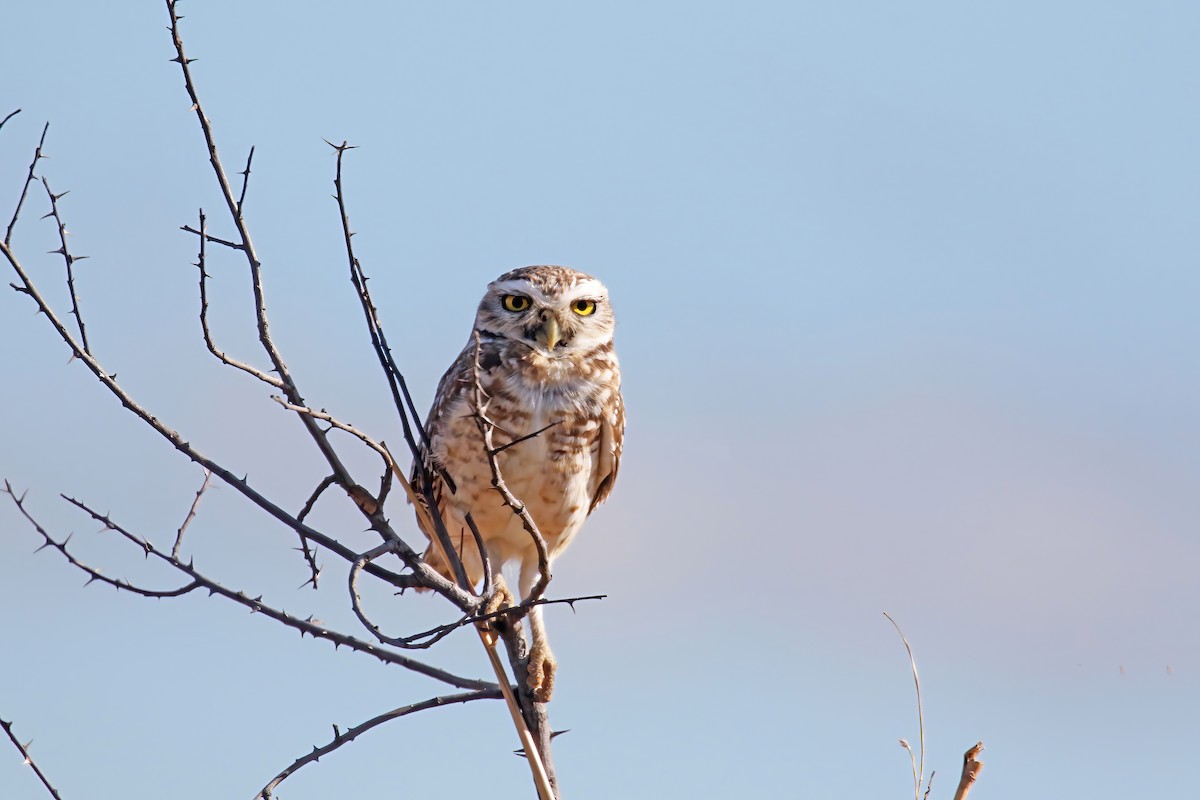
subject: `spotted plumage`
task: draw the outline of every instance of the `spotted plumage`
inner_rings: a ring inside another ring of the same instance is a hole
[[[611,493],[620,461],[624,424],[619,368],[613,345],[614,319],[606,288],[595,278],[562,266],[533,266],[507,272],[490,284],[478,308],[472,335],[441,381],[426,424],[429,446],[424,456],[434,478],[433,494],[472,583],[482,580],[482,563],[463,517],[470,512],[479,529],[493,567],[517,561],[521,597],[527,596],[539,576],[536,548],[519,520],[491,487],[490,468],[475,417],[476,358],[488,416],[496,425],[492,440],[497,449],[544,428],[543,433],[510,446],[497,455],[499,467],[512,495],[525,504],[547,543],[551,560],[567,547],[591,511]],[[530,659],[530,683],[541,700],[549,698],[555,665],[547,644],[539,607],[530,613],[533,640]],[[451,572],[438,547],[431,543],[424,558],[447,577]],[[418,495],[425,488],[415,479]]]

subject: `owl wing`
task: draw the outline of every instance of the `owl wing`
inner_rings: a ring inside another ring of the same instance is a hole
[[[415,463],[411,472],[410,481],[418,503],[427,508],[426,491],[426,479],[432,482],[430,489],[439,513],[444,520],[449,494],[455,491],[452,479],[435,460],[429,445],[441,436],[447,424],[447,415],[454,402],[462,395],[473,379],[473,367],[474,347],[472,342],[459,355],[444,374],[439,383],[434,401],[425,422],[424,428],[427,439],[419,441],[418,455],[426,469],[418,469]],[[417,513],[419,526],[428,538],[432,539],[434,531],[425,529],[424,515]]]
[[[601,422],[599,440],[599,450],[597,458],[597,468],[594,474],[594,485],[589,513],[607,498],[611,492],[617,476],[623,445],[623,439],[625,424],[625,410],[622,396],[619,390],[615,392],[613,402],[606,412]]]

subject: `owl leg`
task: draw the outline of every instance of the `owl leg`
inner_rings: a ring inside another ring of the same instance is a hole
[[[528,657],[527,684],[537,702],[548,702],[552,694],[557,663],[550,649],[543,619],[541,606],[536,606],[529,610],[528,618],[531,630],[532,642]],[[522,565],[520,577],[520,586],[522,598],[528,597],[539,576],[536,562],[532,566],[526,563]]]

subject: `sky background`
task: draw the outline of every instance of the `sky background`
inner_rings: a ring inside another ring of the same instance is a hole
[[[607,593],[610,599],[546,612],[560,671],[551,712],[565,797],[906,797],[912,787],[899,737],[918,739],[912,681],[903,646],[881,611],[902,624],[921,668],[933,798],[951,796],[964,749],[983,739],[986,767],[972,798],[1171,796],[1189,778],[1200,699],[1200,402],[1197,223],[1200,218],[1200,5],[1181,2],[346,3],[341,6],[224,1],[186,4],[184,30],[198,85],[231,172],[257,147],[246,212],[264,268],[272,329],[307,399],[391,443],[400,438],[345,272],[327,140],[353,142],[346,178],[357,251],[420,407],[465,340],[484,285],[513,266],[561,262],[602,277],[613,295],[630,426],[617,490],[556,566],[553,595]],[[0,115],[23,108],[0,132],[0,223],[6,225],[43,123],[52,122],[41,171],[64,199],[95,354],[140,401],[199,448],[295,511],[325,474],[314,447],[262,386],[213,362],[198,333],[194,237],[177,230],[206,208],[214,235],[232,236],[172,52],[161,3],[8,3],[0,14]],[[152,601],[89,586],[0,501],[0,708],[66,797],[247,797],[333,730],[444,691],[440,684],[306,638],[215,596]],[[107,573],[166,588],[179,582],[56,498],[67,492],[168,548],[202,474],[124,409],[69,354],[27,298],[6,290],[0,296],[0,476],[29,491],[29,509]],[[488,701],[391,722],[288,779],[278,793],[289,800],[338,796],[533,796],[504,707]],[[355,633],[340,563],[326,557],[323,587],[313,594],[289,531],[218,486],[206,494],[187,543],[206,574],[277,606]],[[259,364],[243,261],[213,248],[212,326],[224,349]],[[44,194],[34,192],[12,244],[63,312],[62,266]],[[371,611],[393,632],[416,631],[447,617],[442,603],[374,592]],[[329,496],[313,520],[357,549],[374,545],[346,501]],[[0,747],[0,797],[44,796],[14,748]],[[470,632],[451,638],[435,661],[484,678],[488,667]],[[365,484],[379,474],[377,461],[346,440],[340,447]],[[421,538],[394,496],[390,516],[412,543]]]

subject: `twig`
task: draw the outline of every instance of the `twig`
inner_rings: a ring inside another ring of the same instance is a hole
[[[513,606],[508,606],[495,611],[465,617],[460,621],[437,627],[406,637],[410,640],[418,640],[424,637],[441,634],[469,624],[484,622],[503,618],[511,620],[515,617],[524,617],[529,610],[537,606],[564,604],[569,605],[574,611],[574,604],[583,601],[607,599],[608,595],[600,595],[575,596],[567,598],[541,598],[534,600],[527,600]]]
[[[29,166],[24,184],[15,209],[8,225],[4,241],[4,245],[11,245],[12,236],[25,200],[27,195],[29,184],[35,180],[35,169],[38,161],[46,157],[43,152],[44,144],[50,123],[46,122],[43,128],[39,142]]]
[[[923,709],[920,682],[912,650],[900,627],[896,622],[887,612],[883,612],[885,616],[898,632],[907,651],[916,688],[917,703],[918,709],[920,761],[919,773],[914,764],[914,800],[920,800],[920,788],[924,780],[924,769],[925,759]],[[906,742],[901,740],[902,744],[908,749],[911,757],[912,753]]]
[[[45,788],[55,800],[62,800],[61,796],[43,772],[34,761],[29,751],[32,740],[23,744],[17,739],[12,730],[13,723],[0,720],[0,725],[6,733],[8,737],[23,756],[23,764],[31,767]]]
[[[172,550],[171,557],[171,562],[177,562],[179,558],[183,537],[190,522],[195,518],[200,500],[210,484],[211,475],[211,471],[206,469],[204,472],[204,478],[202,485],[196,493],[195,497],[183,522],[178,530],[175,542]]]
[[[298,532],[300,543],[299,549],[302,553],[309,568],[311,577],[301,587],[311,583],[314,590],[318,589],[320,570],[315,559],[315,549],[310,549],[308,541],[302,532]],[[330,475],[321,481],[308,500],[297,517],[298,521],[303,521],[314,507],[316,502],[326,489],[337,482],[336,476]]]
[[[223,351],[217,348],[213,339],[207,318],[208,308],[207,285],[208,274],[206,267],[206,242],[213,239],[207,233],[207,221],[203,209],[199,209],[199,250],[196,265],[199,272],[200,321],[204,340],[207,348],[211,354],[224,364],[242,371],[275,388],[282,389],[282,381],[278,378],[241,361],[231,358]],[[184,226],[184,230],[191,230],[188,226]]]
[[[978,760],[978,756],[984,748],[982,741],[968,749],[964,755],[964,760],[962,772],[959,783],[954,796],[954,800],[967,800],[968,795],[983,767],[983,762]]]
[[[416,469],[424,470],[418,443],[412,432],[412,426],[416,427],[421,443],[428,449],[429,439],[413,402],[404,377],[392,355],[375,305],[368,289],[368,279],[355,254],[352,240],[354,233],[350,228],[342,179],[343,159],[346,152],[356,148],[344,141],[340,146],[326,140],[327,144],[336,151],[335,200],[338,206],[345,250],[349,265],[350,277],[362,307],[370,338],[392,394],[406,442],[410,448]]]
[[[243,214],[244,202],[248,186],[249,177],[251,173],[251,164],[255,150],[254,146],[251,146],[246,163],[245,169],[240,173],[243,177],[242,187],[239,198],[236,205],[238,215]]]
[[[51,204],[51,210],[46,216],[54,216],[60,241],[60,248],[51,252],[62,256],[65,263],[67,283],[72,307],[70,313],[75,317],[83,348],[86,352],[90,352],[85,326],[81,314],[74,281],[73,264],[77,261],[87,259],[89,256],[75,256],[70,253],[66,239],[68,232],[58,209],[58,200],[70,193],[65,191],[56,195],[51,191],[47,179],[43,176],[41,180]]]
[[[501,697],[501,691],[497,688],[432,698],[423,702],[401,707],[375,717],[342,733],[334,725],[335,735],[329,743],[321,747],[314,747],[311,752],[297,759],[290,765],[279,773],[256,795],[255,800],[268,800],[273,796],[272,792],[280,783],[305,765],[318,761],[323,756],[337,749],[375,727],[389,721],[423,710],[454,704],[486,699],[497,699]]]
[[[6,115],[0,122],[0,129],[12,118],[18,114],[23,110],[19,108]]]

